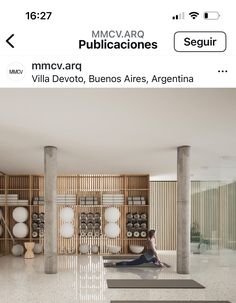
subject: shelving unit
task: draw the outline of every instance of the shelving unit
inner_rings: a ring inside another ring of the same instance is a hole
[[[6,230],[4,224],[1,224],[0,222],[1,225],[2,233],[0,237],[0,255],[2,255],[6,254],[6,236],[7,238]],[[2,196],[6,194],[6,180],[4,176],[0,176],[0,195]],[[1,200],[0,204],[1,202],[0,208],[3,216],[6,217],[6,210],[5,201],[6,197],[5,196],[4,201]]]
[[[149,175],[70,175],[66,176],[58,176],[57,181],[57,191],[58,195],[76,195],[76,201],[73,205],[68,203],[62,204],[58,204],[57,208],[58,222],[58,254],[79,254],[79,249],[81,244],[86,243],[90,245],[99,245],[99,254],[108,254],[108,246],[122,246],[121,254],[125,254],[130,253],[129,248],[129,244],[143,245],[145,238],[127,238],[126,216],[128,212],[147,213],[147,227],[148,229],[149,207]],[[29,211],[29,218],[26,222],[29,228],[29,233],[27,238],[16,239],[16,243],[22,243],[26,241],[31,241],[43,243],[43,237],[33,238],[32,235],[33,230],[32,225],[32,214],[35,212],[39,213],[44,212],[44,204],[34,205],[35,201],[43,199],[44,193],[44,177],[40,175],[11,175],[9,176],[0,176],[0,194],[5,196],[4,203],[0,203],[0,209],[2,209],[5,219],[11,231],[15,223],[12,217],[12,212],[15,207],[20,206],[26,207]],[[101,213],[101,233],[99,237],[92,236],[80,236],[80,226],[79,217],[82,212]],[[106,208],[111,206],[118,208],[121,214],[118,223],[120,227],[120,233],[119,237],[112,239],[108,238],[104,233],[105,224],[107,223],[104,216]],[[74,218],[73,222],[74,230],[74,236],[68,239],[64,238],[60,235],[60,227],[62,223],[60,219],[60,210],[66,206],[71,207],[74,211]],[[12,242],[8,233],[4,228],[3,236],[0,239],[0,253],[9,254],[12,246]],[[124,196],[124,204],[102,204],[102,200],[103,194],[110,194],[112,195],[119,194]],[[21,205],[20,202],[16,205],[8,203],[7,198],[9,194],[17,194],[19,200],[28,200],[28,205]],[[128,197],[144,197],[147,205],[128,205]],[[96,197],[98,205],[80,205],[80,197]]]

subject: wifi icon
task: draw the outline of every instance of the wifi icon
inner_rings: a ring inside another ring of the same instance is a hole
[[[190,12],[189,15],[190,15],[192,19],[196,19],[198,17],[199,13],[197,12]]]

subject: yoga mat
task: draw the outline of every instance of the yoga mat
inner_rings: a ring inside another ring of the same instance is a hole
[[[125,265],[121,266],[109,265],[112,263],[106,262],[108,263],[104,263],[104,267],[109,268],[124,268],[139,267],[156,268],[163,268],[160,266],[155,265],[152,263],[145,263],[138,265]]]
[[[132,259],[131,260],[136,258],[140,256],[141,255],[132,255],[134,256],[130,255],[110,255],[106,256],[103,256],[103,260],[128,260]]]
[[[188,288],[205,288],[204,286],[193,280],[189,279],[161,279],[163,280],[157,279],[107,279],[107,282],[108,288],[179,288],[183,289]]]
[[[190,301],[185,300],[167,301],[162,301],[154,300],[156,301],[150,300],[152,301],[146,300],[140,300],[136,301],[128,300],[123,301],[119,300],[113,300],[109,302],[112,303],[150,303],[183,303],[201,303],[232,303],[229,301],[211,301],[207,300],[197,301],[192,300]]]

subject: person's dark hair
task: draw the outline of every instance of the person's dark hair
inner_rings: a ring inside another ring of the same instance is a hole
[[[153,230],[149,230],[148,233],[148,237],[151,238],[155,235],[155,230],[151,229]]]

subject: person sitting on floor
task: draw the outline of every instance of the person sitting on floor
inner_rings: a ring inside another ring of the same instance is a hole
[[[124,261],[113,263],[111,263],[111,266],[117,266],[117,267],[121,266],[125,266],[140,265],[146,263],[152,263],[156,265],[158,267],[170,267],[169,265],[160,261],[156,248],[155,241],[155,230],[149,230],[148,234],[148,238],[146,244],[145,252],[137,258],[133,260],[129,261]]]

